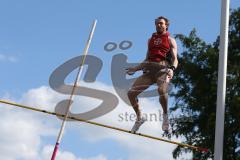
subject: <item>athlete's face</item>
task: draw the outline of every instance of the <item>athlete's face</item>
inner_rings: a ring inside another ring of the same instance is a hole
[[[155,21],[156,31],[160,33],[166,32],[167,28],[167,27],[166,23],[164,19],[156,19]]]

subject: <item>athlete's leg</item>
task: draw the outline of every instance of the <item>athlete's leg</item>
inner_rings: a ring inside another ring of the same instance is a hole
[[[158,88],[159,96],[159,100],[163,110],[162,118],[163,118],[162,126],[162,130],[164,131],[168,131],[169,129],[168,111],[168,88],[169,80],[167,79],[168,77],[167,73],[162,74],[160,77],[159,76],[157,82],[159,87]]]
[[[167,114],[168,110],[168,85],[170,80],[169,79],[167,73],[166,74],[167,68],[166,68],[168,64],[168,62],[166,61],[162,61],[158,63],[160,64],[158,65],[160,65],[162,69],[160,70],[156,76],[157,80],[155,81],[157,81],[159,97],[159,100],[163,110],[164,115],[165,114]]]
[[[161,66],[162,64],[163,68],[159,73],[158,71],[157,77],[157,81],[159,97],[159,100],[163,110],[163,117],[162,130],[164,131],[168,131],[169,127],[168,112],[168,87],[170,79],[169,78],[166,72],[167,72],[167,68],[168,62],[164,61],[161,61],[160,64]]]
[[[137,116],[137,120],[140,120],[141,118],[141,113],[138,102],[137,96],[145,90],[154,83],[150,75],[146,74],[143,74],[143,75],[136,79],[136,80],[133,84],[129,91],[128,92],[128,97],[131,104],[132,105],[135,112]]]
[[[168,86],[169,82],[166,81],[166,76],[168,75],[164,74],[158,78],[158,86],[159,100],[163,110],[164,115],[165,114],[167,114],[168,110]]]

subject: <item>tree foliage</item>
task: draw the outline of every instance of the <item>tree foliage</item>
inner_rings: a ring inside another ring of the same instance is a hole
[[[188,36],[180,34],[176,35],[176,39],[180,41],[183,47],[183,51],[179,57],[179,67],[176,72],[173,81],[173,83],[176,88],[171,94],[175,99],[175,105],[171,108],[171,112],[178,112],[178,119],[182,119],[184,116],[185,121],[173,120],[172,126],[173,132],[172,134],[176,136],[181,136],[185,138],[185,143],[203,147],[210,149],[210,152],[204,154],[199,152],[193,151],[194,157],[197,159],[204,159],[213,158],[214,148],[215,127],[216,111],[217,89],[218,64],[219,46],[219,36],[213,44],[208,44],[198,37],[194,28]],[[240,76],[240,8],[231,11],[230,19],[229,38],[227,79],[225,123],[224,144],[224,160],[235,160],[240,159],[240,82],[239,84]],[[178,147],[174,150],[173,155],[175,158],[186,152],[192,152],[192,150]]]

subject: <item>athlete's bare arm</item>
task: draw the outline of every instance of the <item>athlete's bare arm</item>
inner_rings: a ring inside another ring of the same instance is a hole
[[[147,59],[146,59],[138,65],[134,67],[127,68],[126,71],[127,69],[127,74],[131,75],[138,71],[143,69],[145,64],[147,63]]]
[[[143,69],[145,64],[148,62],[148,57],[149,53],[147,49],[147,51],[146,56],[144,60],[142,61],[144,62],[142,62],[138,65],[134,67],[127,68],[126,71],[127,69],[127,74],[131,75],[135,73],[135,72]],[[150,40],[149,38],[148,42],[149,44],[149,40]]]
[[[169,38],[171,47],[170,51],[172,59],[172,64],[170,65],[174,66],[175,70],[176,69],[178,65],[177,52],[177,44],[174,38],[170,37]],[[170,79],[172,79],[173,75],[173,70],[171,69],[169,69],[168,74]]]
[[[174,38],[170,37],[170,41],[171,49],[170,51],[172,55],[172,64],[176,69],[178,65],[177,52],[177,44]]]

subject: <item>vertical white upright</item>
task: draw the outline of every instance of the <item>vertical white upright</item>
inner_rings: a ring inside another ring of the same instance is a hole
[[[224,127],[225,107],[226,85],[227,65],[228,44],[228,40],[229,22],[229,1],[231,0],[222,0],[221,9],[221,17],[220,38],[220,49],[219,53],[218,74],[218,80],[217,97],[217,101],[216,122],[215,137],[214,156],[214,160],[222,160],[223,158],[223,149],[224,131]]]

